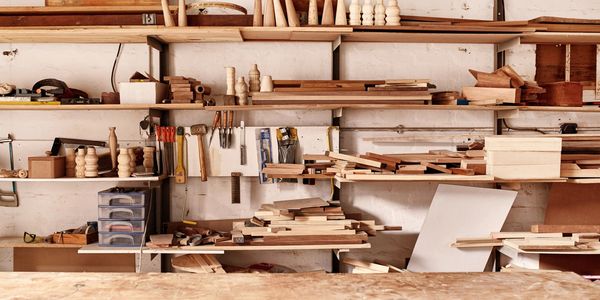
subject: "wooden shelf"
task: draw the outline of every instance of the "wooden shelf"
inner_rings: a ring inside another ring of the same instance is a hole
[[[510,183],[514,182],[519,183],[541,183],[562,182],[566,182],[567,178],[549,179],[518,179],[510,180],[496,179],[490,175],[480,175],[468,176],[462,175],[440,174],[408,175],[397,174],[395,175],[371,175],[357,174],[355,175],[347,175],[348,178],[336,177],[339,182],[347,183],[360,182],[470,182],[493,183]]]
[[[26,111],[33,110],[48,110],[52,111],[57,110],[74,110],[78,111],[83,110],[147,110],[151,109],[162,110],[202,110],[204,109],[203,105],[197,104],[106,104],[96,105],[92,104],[88,105],[51,105],[47,104],[27,105],[4,105],[0,104],[0,111],[7,110],[22,110]]]
[[[0,178],[0,182],[155,182],[160,181],[166,178],[165,176],[153,176],[149,177],[130,177],[126,178],[112,177],[83,178],[69,178],[65,177],[61,178]]]
[[[399,104],[298,104],[296,105],[259,105],[237,106],[208,106],[203,109],[210,111],[222,111],[226,110],[245,111],[274,110],[327,110],[344,109],[359,110],[382,109],[416,110],[458,110],[491,111],[517,110],[517,107],[511,106],[486,106],[450,105],[435,105]]]
[[[25,243],[22,237],[0,237],[0,248],[80,248],[84,245],[65,244],[61,244],[39,243]]]
[[[364,243],[362,244],[349,244],[327,245],[291,245],[269,246],[216,246],[212,245],[200,246],[185,246],[177,248],[153,248],[143,247],[140,253],[148,254],[222,254],[226,251],[272,251],[295,250],[338,250],[361,249],[370,249],[371,243]],[[78,254],[132,254],[140,252],[140,248],[128,247],[99,247],[96,243],[79,248]]]
[[[569,32],[536,32],[534,33],[528,33],[521,36],[520,41],[523,44],[600,44],[600,33],[591,33]]]
[[[518,109],[522,111],[527,111],[550,112],[600,112],[600,106],[596,105],[587,105],[580,107],[573,107],[551,106],[529,106],[519,107]]]

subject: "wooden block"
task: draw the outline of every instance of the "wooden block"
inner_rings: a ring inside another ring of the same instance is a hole
[[[312,207],[319,207],[328,206],[329,204],[328,202],[323,200],[319,198],[307,198],[305,199],[288,200],[280,201],[274,201],[273,206],[274,208],[283,209],[300,209]]]
[[[465,169],[470,169],[474,170],[475,174],[478,175],[485,175],[487,167],[486,162],[485,160],[481,160],[471,159],[472,160],[463,159],[461,162],[460,168]]]
[[[485,155],[485,151],[483,150],[467,150],[465,153],[466,156],[470,158],[483,158]]]
[[[305,168],[306,167],[302,164],[294,164],[276,163],[267,163],[266,166],[268,168],[273,168],[292,169],[299,169],[304,170]]]
[[[540,233],[600,233],[600,225],[551,225],[537,224],[531,226],[531,232]]]
[[[506,137],[494,136],[485,138],[485,151],[522,151],[545,152],[560,152],[562,149],[562,139],[553,137]]]
[[[548,152],[526,151],[517,151],[513,152],[509,151],[486,151],[486,160],[488,164],[497,166],[502,165],[535,165],[556,164],[560,164],[561,159],[561,155],[560,151]]]
[[[403,165],[398,167],[398,170],[396,170],[396,174],[422,174],[426,171],[427,167],[422,165]]]
[[[261,206],[261,210],[268,210],[273,212],[273,215],[287,214],[290,212],[286,209],[283,209],[275,208],[273,204],[262,204]]]
[[[243,244],[245,240],[244,237],[244,236],[241,231],[235,230],[234,229],[231,233],[232,239],[234,243],[239,244]]]
[[[158,245],[171,245],[173,244],[174,236],[173,234],[157,234],[155,235],[150,235],[150,240],[153,244]]]
[[[334,160],[328,156],[324,154],[303,154],[302,159],[305,161],[309,160],[310,161],[329,161]]]
[[[511,78],[504,74],[482,73],[477,74],[477,80],[476,87],[481,87],[502,88],[511,88]]]
[[[520,99],[521,93],[520,89],[516,88],[495,88],[473,87],[463,87],[462,93],[465,98],[470,101],[474,101],[499,100],[503,103],[519,103]]]
[[[382,167],[382,163],[377,161],[362,158],[344,154],[342,154],[334,152],[327,151],[326,154],[328,156],[335,159],[342,160],[350,162],[358,163],[364,165],[373,167],[377,168],[381,168]]]
[[[444,167],[427,162],[422,162],[421,165],[425,166],[428,168],[444,173],[448,174],[452,174],[452,171]]]
[[[475,175],[475,171],[472,169],[455,168],[451,168],[449,169],[452,173],[453,174],[462,175],[471,176]]]
[[[359,260],[346,257],[344,257],[341,262],[344,264],[349,265],[355,267],[363,268],[371,270],[377,273],[388,273],[390,268],[389,267],[389,266],[382,265],[375,263],[367,262]]]
[[[266,167],[261,170],[262,175],[263,174],[274,175],[299,175],[303,174],[304,170],[304,168],[300,169],[288,168],[272,168]]]
[[[548,165],[498,165],[500,166],[492,165],[487,165],[486,171],[488,175],[491,175],[499,179],[556,179],[562,176],[560,164],[552,164]]]

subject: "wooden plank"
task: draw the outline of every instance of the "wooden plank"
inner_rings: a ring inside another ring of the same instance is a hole
[[[531,226],[531,232],[540,233],[600,233],[600,225],[554,225],[540,224],[536,224]]]
[[[460,175],[471,176],[475,175],[475,171],[473,169],[455,168],[450,168],[449,170],[454,174]]]
[[[328,206],[329,204],[328,202],[323,200],[319,198],[307,198],[303,199],[296,199],[292,200],[274,201],[272,206],[279,209],[299,209],[313,207],[317,207]]]
[[[430,169],[431,169],[447,174],[452,174],[452,171],[444,167],[434,164],[427,162],[421,162],[421,165],[425,166]]]
[[[344,257],[341,262],[344,264],[356,267],[364,268],[372,270],[377,273],[388,273],[390,269],[388,266],[381,265],[376,263],[368,262],[363,261],[346,257]]]
[[[498,100],[504,103],[519,103],[521,91],[517,88],[495,88],[473,87],[463,87],[462,92],[463,96],[468,100],[473,101]]]
[[[360,164],[377,168],[381,168],[382,167],[382,163],[377,161],[361,158],[349,155],[333,152],[328,151],[326,154],[328,156],[335,159],[340,160],[357,163]]]
[[[511,151],[487,151],[486,158],[488,165],[493,165],[497,166],[504,165],[537,165],[556,164],[560,164],[561,158],[561,154],[559,151],[551,152],[527,151],[509,152]]]
[[[554,152],[562,150],[562,142],[561,138],[533,137],[504,137],[494,136],[494,137],[485,137],[485,151],[524,151],[547,152]]]
[[[495,239],[509,239],[528,238],[532,237],[537,238],[551,238],[562,237],[562,233],[543,233],[521,232],[492,232],[491,237]]]
[[[304,169],[284,168],[270,168],[266,167],[268,168],[263,168],[260,172],[264,174],[271,175],[299,175],[303,174]]]
[[[470,181],[475,182],[479,181],[484,182],[493,182],[494,180],[493,176],[483,175],[469,176],[446,174],[434,174],[412,175],[399,174],[391,175],[375,175],[347,174],[346,179],[353,181],[416,181],[414,182],[423,181],[446,181],[450,182],[455,181],[457,182],[462,181]]]
[[[487,165],[486,170],[487,174],[499,179],[558,179],[564,176],[560,164],[556,163],[555,164],[539,165]]]

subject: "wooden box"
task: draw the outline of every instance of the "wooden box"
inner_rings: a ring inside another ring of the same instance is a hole
[[[85,245],[97,242],[98,240],[98,232],[92,232],[94,233],[82,234],[67,234],[55,233],[52,235],[52,239],[53,243],[58,244],[68,244]]]
[[[546,93],[541,95],[543,105],[554,106],[560,106],[581,107],[583,104],[583,86],[578,82],[556,82],[542,85],[547,91]]]
[[[43,157],[28,157],[29,178],[59,178],[65,176],[65,156],[47,156]]]

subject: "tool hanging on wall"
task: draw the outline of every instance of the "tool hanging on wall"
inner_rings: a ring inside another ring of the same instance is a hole
[[[12,183],[12,192],[4,192],[0,191],[0,206],[9,207],[18,207],[19,205],[17,191],[16,187],[16,183],[14,180]],[[0,140],[0,144],[8,143],[9,153],[10,170],[14,172],[14,167],[13,144],[13,137],[9,134],[7,138]]]
[[[220,146],[221,148],[225,148],[225,134],[224,136],[225,130],[225,125],[227,122],[227,115],[226,111],[222,111],[220,115],[221,115],[221,118],[219,120],[219,134]]]
[[[229,149],[231,147],[232,143],[233,129],[234,111],[228,111],[228,116],[227,121],[228,119],[227,130],[227,135],[225,148]]]
[[[175,171],[175,182],[179,184],[186,183],[186,177],[184,163],[184,159],[183,155],[184,155],[183,149],[184,139],[184,127],[177,127],[176,143],[177,145],[177,165]]]
[[[207,126],[204,124],[192,125],[190,129],[192,135],[196,135],[197,137],[198,148],[201,177],[201,181],[207,181],[207,175],[205,159],[205,150],[203,142],[204,140],[204,136],[207,132]]]
[[[277,128],[276,135],[277,133],[278,153],[278,159],[279,163],[295,164],[296,151],[298,142],[298,137],[296,128],[285,127]],[[276,180],[279,182],[297,182],[297,179],[293,179],[282,179]]]
[[[246,151],[245,132],[245,125],[244,121],[241,121],[240,124],[240,164],[242,165],[246,165]]]
[[[232,172],[231,175],[231,203],[233,204],[237,204],[241,203],[241,194],[240,181],[242,174],[243,173],[237,172]]]
[[[216,110],[212,125],[210,138],[209,141],[209,149],[212,142],[214,135],[215,132],[217,128],[220,128],[220,124],[221,112]]]
[[[270,132],[270,128],[262,128],[258,129],[257,142],[257,147],[258,159],[259,167],[258,165],[259,172],[264,168],[265,168],[267,163],[272,163],[271,139]],[[259,183],[273,183],[272,179],[268,178],[266,174],[260,173],[259,174]]]

